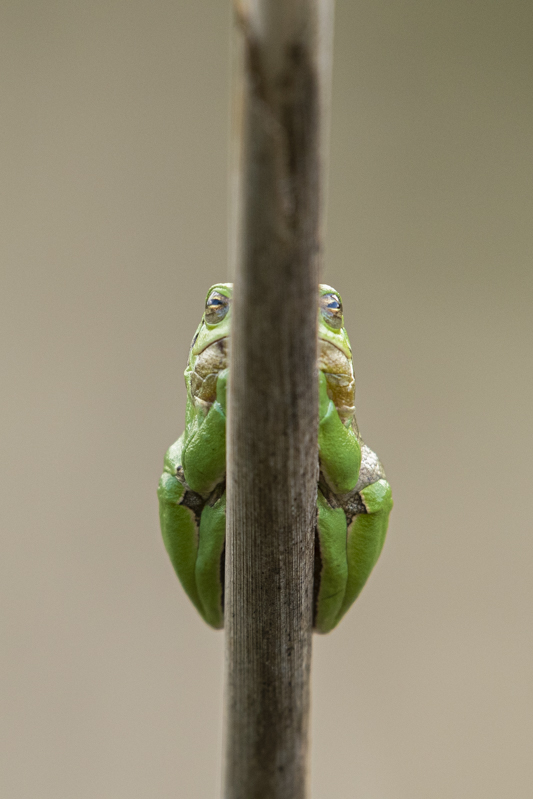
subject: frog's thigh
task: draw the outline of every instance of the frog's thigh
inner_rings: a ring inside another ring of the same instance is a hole
[[[196,584],[203,608],[201,612],[205,620],[212,626],[216,628],[223,628],[223,610],[222,605],[223,575],[221,571],[221,560],[224,549],[226,517],[226,492],[212,505],[206,504],[202,512],[200,522],[198,555],[196,563]]]
[[[347,548],[348,577],[345,597],[340,610],[339,619],[346,612],[360,593],[380,555],[384,542],[387,529],[389,514],[392,507],[391,489],[388,483],[382,479],[361,490],[361,496],[367,509],[367,513],[360,514],[355,517],[348,530]]]
[[[165,546],[176,573],[185,591],[198,610],[202,613],[202,604],[197,589],[195,575],[195,568],[198,544],[198,537],[195,516],[191,509],[179,504],[185,492],[183,485],[172,475],[164,473],[161,478],[158,490],[161,529]]]
[[[321,563],[320,582],[317,601],[316,616],[314,625],[317,632],[326,633],[334,627],[337,621],[345,593],[348,574],[346,555],[346,537],[347,531],[345,514],[342,508],[332,508],[319,490],[317,499],[318,515],[317,523],[318,527],[318,540],[320,551],[315,557],[320,556]]]

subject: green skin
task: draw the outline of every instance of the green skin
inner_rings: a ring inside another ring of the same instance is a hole
[[[185,591],[206,622],[215,628],[223,628],[223,558],[225,541],[226,401],[227,368],[220,370],[216,379],[216,400],[207,404],[198,402],[190,381],[198,356],[210,345],[230,335],[232,284],[215,284],[207,294],[206,309],[191,346],[185,377],[187,388],[186,432],[168,450],[158,491],[162,534],[167,551]],[[318,442],[320,473],[317,495],[317,522],[315,542],[314,630],[324,634],[335,627],[360,593],[381,552],[392,505],[391,491],[377,457],[361,440],[354,417],[342,420],[333,401],[324,372],[319,370],[319,419]],[[319,292],[322,299],[338,300],[337,323],[333,326],[327,312],[319,308],[318,339],[334,345],[351,361],[351,349],[343,321],[340,295],[329,286],[321,285]],[[207,311],[215,290],[227,303],[226,315],[214,321]]]

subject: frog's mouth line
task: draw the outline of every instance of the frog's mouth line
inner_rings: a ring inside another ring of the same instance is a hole
[[[217,338],[210,340],[201,350],[196,353],[196,357],[200,356],[208,349],[218,344],[222,341],[226,341],[229,339],[229,335],[225,334],[227,335],[222,335]],[[194,338],[191,344],[191,350],[195,344],[198,337],[198,333]]]
[[[318,367],[326,376],[328,394],[333,401],[343,421],[347,421],[354,415],[355,381],[352,362],[341,349],[328,340],[319,337],[318,356]],[[196,357],[190,379],[191,391],[195,404],[207,411],[216,398],[216,385],[219,372],[228,367],[228,336],[224,336],[207,345]]]
[[[321,351],[326,347],[335,349],[336,353],[340,353],[340,358],[349,364],[350,360],[342,348],[329,340],[329,339],[318,336],[319,352],[319,360],[321,355]],[[210,342],[199,352],[198,352],[196,357],[198,358],[204,354],[208,350],[213,347],[222,347],[225,353],[227,353],[227,342],[230,336],[221,336],[221,337]],[[226,365],[221,368],[226,368],[227,364]],[[194,346],[195,341],[193,341]]]

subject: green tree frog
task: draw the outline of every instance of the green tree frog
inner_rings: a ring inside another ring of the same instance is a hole
[[[319,428],[318,443],[319,479],[317,489],[314,586],[314,629],[324,634],[334,628],[361,591],[381,552],[392,505],[391,491],[379,459],[362,441],[355,418],[355,384],[351,349],[344,323],[341,297],[335,289],[323,284],[319,287],[318,329]],[[224,593],[226,430],[226,385],[228,373],[228,340],[230,336],[232,284],[220,283],[211,287],[207,295],[204,313],[191,344],[185,375],[187,398],[185,432],[168,450],[158,492],[163,539],[174,568],[187,594],[206,622],[215,628],[223,627]]]

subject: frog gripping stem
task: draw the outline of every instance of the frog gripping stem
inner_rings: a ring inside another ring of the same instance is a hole
[[[318,478],[313,591],[313,629],[322,634],[335,627],[358,595],[370,573],[382,548],[391,504],[390,488],[378,457],[363,443],[355,418],[355,383],[351,349],[344,321],[342,298],[331,286],[319,285],[318,318],[318,384],[319,388],[318,441]],[[185,590],[207,623],[218,629],[224,625],[226,489],[226,395],[233,286],[228,283],[212,286],[207,295],[204,316],[194,337],[185,374],[187,389],[187,419],[185,432],[168,451],[159,493],[163,537],[171,560]]]
[[[361,591],[382,550],[392,499],[379,458],[363,443],[355,418],[355,376],[340,294],[319,281],[323,227],[324,161],[332,49],[333,0],[248,0],[236,9],[240,62],[237,91],[236,140],[232,244],[235,284],[217,283],[208,291],[203,317],[194,336],[185,373],[187,407],[185,432],[168,451],[159,488],[160,520],[166,549],[186,593],[209,626],[225,629],[226,685],[224,799],[306,799],[312,630],[325,634],[335,627]]]

